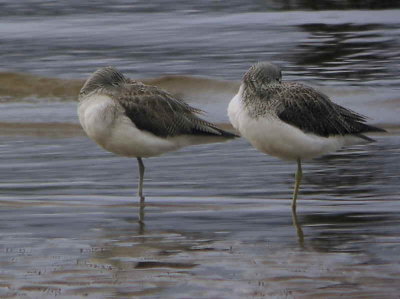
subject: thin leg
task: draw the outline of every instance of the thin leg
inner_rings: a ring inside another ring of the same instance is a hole
[[[141,158],[137,158],[139,169],[139,178],[138,191],[138,195],[140,200],[139,213],[139,223],[143,224],[144,222],[144,215],[145,199],[143,195],[143,186],[144,172],[145,168],[143,162]]]
[[[299,157],[297,160],[297,171],[295,177],[295,185],[293,195],[292,206],[292,210],[295,214],[296,210],[296,202],[299,190],[300,185],[302,178],[302,172],[301,161]]]

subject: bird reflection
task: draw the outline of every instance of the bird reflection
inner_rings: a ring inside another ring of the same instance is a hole
[[[145,213],[144,209],[145,207],[144,203],[141,202],[139,208],[139,219],[138,224],[139,222],[139,228],[138,233],[139,235],[143,235],[145,232],[145,222],[144,224],[145,217]]]
[[[144,207],[145,209],[144,197],[143,200],[141,196],[140,200],[139,209],[139,221],[138,221],[140,225],[144,226],[144,221],[145,216]]]
[[[315,213],[307,214],[302,216],[302,222],[299,221],[296,213],[292,214],[293,225],[296,230],[299,247],[303,249],[307,249],[312,251],[325,252],[363,252],[364,248],[359,243],[370,235],[381,234],[378,228],[389,221],[393,221],[396,217],[394,212],[392,216],[390,213],[366,212],[342,212],[340,213],[326,213],[328,214]],[[305,238],[302,228],[303,225],[315,227]]]

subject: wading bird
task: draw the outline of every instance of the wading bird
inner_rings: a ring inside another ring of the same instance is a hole
[[[281,69],[276,65],[266,62],[254,64],[245,74],[239,90],[230,103],[228,109],[228,115],[232,124],[254,147],[260,151],[285,160],[292,160],[297,161],[297,171],[295,177],[295,184],[292,202],[292,210],[296,212],[296,202],[302,177],[301,161],[319,156],[329,152],[338,150],[345,145],[360,141],[374,141],[362,134],[370,132],[383,132],[383,129],[369,125],[365,123],[366,118],[361,115],[332,102],[326,95],[308,86],[294,82],[282,81]]]
[[[144,205],[143,187],[144,167],[142,158],[157,156],[167,152],[174,151],[186,146],[224,141],[238,136],[220,129],[216,125],[197,117],[201,110],[190,106],[182,100],[159,88],[141,83],[127,78],[120,72],[111,66],[97,70],[89,77],[82,88],[79,95],[78,115],[82,127],[88,136],[104,149],[118,155],[137,158],[139,169],[139,176],[138,193],[141,205]]]

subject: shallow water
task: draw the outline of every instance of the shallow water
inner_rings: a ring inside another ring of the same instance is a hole
[[[399,113],[400,21],[397,2],[386,1],[385,10],[346,10],[354,7],[345,0],[329,4],[309,1],[251,1],[231,1],[229,5],[219,1],[203,1],[196,4],[117,0],[104,5],[82,6],[80,1],[61,2],[45,1],[1,1],[0,6],[0,199],[0,298],[11,298],[119,298],[134,297],[157,298],[333,298],[342,296],[356,298],[396,298],[400,290],[400,238]],[[243,72],[257,60],[271,60],[283,65],[285,79],[304,81],[321,89],[339,103],[371,117],[370,123],[386,125],[390,134],[373,136],[378,142],[353,147],[304,163],[304,175],[296,218],[291,216],[290,201],[296,165],[257,152],[244,140],[188,148],[159,157],[145,159],[145,225],[138,224],[137,169],[135,160],[115,156],[100,149],[84,135],[77,124],[75,97],[84,77],[100,66],[115,65],[132,78],[142,78],[183,97],[189,102],[207,111],[206,118],[218,122],[227,122],[226,105],[236,91]],[[382,2],[369,1],[371,8]],[[345,10],[314,10],[316,8]]]
[[[269,296],[282,297],[323,297],[341,294],[358,297],[394,296],[398,294],[400,271],[400,237],[398,155],[399,136],[379,137],[377,143],[350,149],[304,164],[305,177],[297,216],[304,235],[299,234],[292,223],[289,198],[293,179],[294,165],[282,162],[254,151],[242,140],[232,142],[229,156],[223,144],[194,147],[157,158],[146,159],[145,191],[147,198],[144,227],[137,222],[138,210],[135,192],[137,177],[135,161],[114,156],[99,149],[85,137],[59,138],[12,137],[1,137],[0,220],[0,296],[21,297],[86,296],[93,298],[140,296],[171,298],[236,298]]]

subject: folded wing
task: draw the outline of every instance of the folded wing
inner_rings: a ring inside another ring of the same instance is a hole
[[[139,129],[147,131],[157,136],[164,137],[170,137],[182,135],[201,135],[225,137],[227,138],[236,137],[236,135],[225,131],[218,128],[213,124],[204,120],[197,116],[202,111],[191,106],[165,91],[153,86],[145,85],[136,81],[136,83],[126,84],[116,96],[117,100],[125,110],[126,114]]]
[[[301,84],[290,82],[283,82],[280,91],[274,94],[270,100],[276,103],[277,107],[278,116],[281,120],[294,126],[307,133],[312,133],[320,136],[327,137],[334,135],[356,135],[362,138],[370,140],[361,133],[385,131],[385,130],[366,124],[366,118],[359,114],[334,103],[325,95],[310,87]]]

